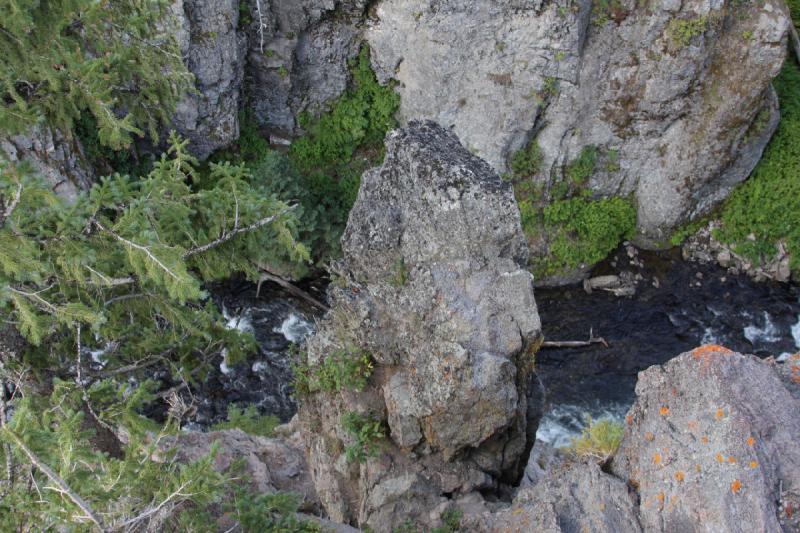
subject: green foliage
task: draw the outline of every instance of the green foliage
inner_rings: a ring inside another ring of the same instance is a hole
[[[441,517],[443,525],[432,530],[431,533],[455,533],[460,531],[460,522],[464,512],[457,508],[451,508],[444,512]]]
[[[391,284],[396,287],[400,287],[405,286],[408,281],[408,268],[405,262],[404,258],[400,257],[395,262],[393,266],[394,273],[391,279]]]
[[[33,177],[6,163],[0,169],[0,195],[7,206],[20,186],[20,201],[0,229],[0,310],[13,318],[15,326],[34,347],[24,355],[25,361],[40,367],[57,366],[63,356],[75,353],[77,325],[93,332],[82,341],[89,347],[111,345],[116,348],[108,355],[108,370],[136,362],[151,355],[164,353],[191,381],[191,373],[224,347],[233,361],[254,347],[254,338],[226,328],[224,320],[202,289],[202,283],[242,272],[255,281],[259,276],[256,265],[267,262],[278,253],[300,260],[309,258],[305,248],[295,241],[295,218],[285,204],[252,184],[246,167],[214,163],[206,174],[198,171],[194,160],[186,152],[186,142],[173,137],[168,154],[163,155],[149,175],[138,182],[118,175],[101,179],[91,190],[69,205]]]
[[[545,207],[542,214],[543,226],[548,236],[548,246],[549,252],[546,257],[533,257],[531,261],[534,273],[543,276],[553,275],[585,265],[592,265],[604,259],[622,240],[631,236],[635,228],[636,220],[636,211],[631,201],[627,199],[616,197],[594,200],[583,197],[559,200]]]
[[[626,17],[627,13],[624,9],[620,0],[593,0],[592,5],[592,24],[598,26],[602,26],[613,20],[620,21]]]
[[[304,396],[316,392],[332,392],[346,390],[362,391],[373,371],[372,359],[369,353],[362,349],[349,345],[344,348],[330,353],[317,365],[312,366],[305,362],[305,354],[301,354],[300,361],[296,363],[293,372],[295,380],[294,385],[295,392],[299,395]]]
[[[624,429],[622,424],[606,417],[595,422],[589,417],[580,437],[573,438],[569,450],[577,456],[596,460],[600,463],[605,463],[615,454],[622,440]]]
[[[350,209],[355,201],[362,173],[383,158],[383,140],[387,131],[396,125],[394,115],[399,105],[399,97],[390,86],[384,87],[379,84],[371,68],[368,45],[363,45],[356,61],[352,63],[353,87],[331,104],[331,110],[315,119],[306,113],[299,118],[308,135],[293,142],[289,152],[291,160],[302,174],[306,176],[311,195],[318,199],[337,226],[343,228]]]
[[[366,462],[367,458],[377,456],[380,450],[380,445],[386,436],[384,425],[382,421],[374,418],[370,415],[365,415],[352,411],[348,411],[342,417],[341,421],[343,429],[353,437],[355,442],[347,446],[345,450],[346,456],[348,461],[356,461],[360,463]]]
[[[777,243],[783,242],[791,257],[791,268],[794,274],[800,273],[800,68],[789,58],[773,84],[779,96],[781,107],[781,121],[761,160],[749,179],[733,191],[722,210],[721,219],[723,224],[716,237],[725,242],[733,245],[736,252],[757,263],[775,256]],[[800,9],[792,12],[797,16]],[[748,238],[752,233],[755,239]]]
[[[595,172],[598,160],[599,152],[596,146],[589,145],[584,147],[578,157],[566,166],[565,171],[566,176],[574,187],[582,187],[586,182]]]
[[[143,136],[146,130],[156,140],[158,126],[168,121],[177,101],[191,86],[192,78],[183,64],[175,37],[175,21],[169,10],[170,2],[163,0],[146,0],[134,2],[99,2],[92,0],[60,0],[45,2],[37,0],[6,1],[0,9],[0,47],[4,51],[0,60],[0,94],[3,102],[0,108],[0,129],[12,133],[21,133],[36,125],[44,123],[69,135],[83,112],[90,113],[97,125],[97,138],[100,144],[118,150],[129,145],[133,135]]]
[[[521,178],[530,177],[536,174],[540,169],[542,162],[542,157],[541,150],[537,142],[532,139],[525,147],[514,154],[511,159],[510,166],[513,173],[516,178]]]
[[[281,423],[277,417],[269,415],[267,416],[259,415],[255,405],[249,405],[244,410],[232,404],[228,406],[227,421],[215,424],[212,428],[214,431],[218,431],[230,429],[239,429],[249,434],[266,437],[273,437],[275,428]]]
[[[82,148],[92,167],[98,175],[117,173],[137,178],[148,174],[152,168],[152,162],[150,158],[137,159],[135,150],[133,146],[128,149],[114,150],[100,142],[96,119],[89,113],[84,110],[74,124],[74,133],[80,141]]]
[[[231,512],[239,523],[243,533],[319,533],[323,531],[319,525],[311,521],[299,519],[296,515],[302,499],[297,495],[290,493],[257,494],[251,491],[239,488],[235,492]]]
[[[699,231],[704,226],[708,223],[708,217],[702,217],[692,221],[688,222],[676,230],[670,238],[670,244],[673,246],[678,246],[683,245],[684,241]]]
[[[679,49],[687,47],[691,42],[694,37],[701,35],[706,31],[708,23],[707,17],[704,15],[689,19],[672,19],[668,24],[666,30],[666,34],[673,46]]]
[[[218,501],[229,479],[213,470],[214,449],[210,455],[192,464],[180,464],[169,460],[155,461],[151,458],[157,455],[164,457],[164,439],[177,431],[177,426],[171,422],[154,433],[141,432],[136,425],[127,425],[129,440],[117,457],[98,451],[92,444],[93,433],[86,428],[82,394],[74,384],[55,381],[52,395],[48,397],[29,395],[15,402],[14,415],[0,433],[0,439],[12,447],[15,465],[27,464],[29,459],[17,442],[23,443],[40,461],[49,466],[84,500],[107,525],[122,528],[123,524],[150,511],[163,502],[164,529],[172,531],[181,509],[201,509]],[[17,478],[6,497],[0,500],[0,531],[58,530],[69,524],[74,531],[89,531],[84,514],[65,493],[50,489],[54,485],[38,468],[31,471],[32,478],[20,467]],[[127,400],[118,412],[126,412],[137,407]],[[129,531],[146,524],[147,519],[128,524]],[[113,422],[124,423],[123,416]]]

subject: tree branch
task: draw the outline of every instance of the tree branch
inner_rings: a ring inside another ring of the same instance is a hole
[[[40,460],[15,432],[11,431],[7,426],[2,429],[14,442],[17,447],[28,457],[29,461],[57,486],[57,488],[61,493],[66,495],[75,505],[79,507],[94,524],[103,532],[108,531],[103,522],[99,517],[92,509],[87,502],[71,489],[69,485],[46,464]]]
[[[4,207],[2,214],[0,214],[0,227],[2,227],[7,219],[9,218],[14,210],[17,206],[19,202],[21,197],[21,193],[23,188],[21,183],[18,182],[16,191],[14,196],[8,205]]]
[[[592,329],[590,329],[589,339],[586,341],[546,341],[542,343],[541,348],[573,348],[586,347],[595,344],[601,344],[607,348],[609,347],[607,342],[601,337],[594,337]]]
[[[288,212],[296,208],[298,204],[295,204],[274,215],[259,220],[247,226],[239,228],[235,226],[231,232],[224,232],[219,238],[204,245],[190,249],[183,255],[184,259],[188,258],[194,255],[205,252],[222,244],[230,240],[240,234],[256,230],[272,222]]]
[[[113,231],[105,227],[96,220],[93,220],[94,223],[100,230],[105,231],[124,244],[128,246],[144,253],[155,263],[170,276],[177,280],[179,277],[174,273],[153,254],[148,247],[138,244],[124,238]]]
[[[14,472],[13,457],[9,443],[3,443],[3,450],[5,457],[5,461],[6,477],[5,486],[0,494],[0,501],[10,492],[14,482]],[[6,411],[7,407],[5,398],[6,390],[5,380],[0,380],[0,428],[4,428],[6,423],[7,415]]]

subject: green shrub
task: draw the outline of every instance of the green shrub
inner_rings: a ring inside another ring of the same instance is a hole
[[[715,236],[722,241],[733,245],[736,252],[757,263],[775,255],[777,243],[783,241],[791,257],[791,269],[796,274],[800,273],[800,69],[789,57],[774,84],[781,103],[781,121],[761,160],[748,180],[735,189],[723,206],[721,214],[722,227]]]
[[[443,525],[432,530],[431,533],[457,533],[460,529],[460,523],[463,513],[460,509],[452,508],[444,512],[441,517]]]
[[[582,187],[586,182],[595,172],[598,160],[599,154],[597,147],[589,145],[584,147],[578,157],[566,165],[565,171],[565,175],[574,187]]]
[[[630,200],[616,197],[597,200],[581,197],[565,200],[558,200],[545,207],[542,214],[542,226],[548,238],[549,252],[546,257],[533,257],[531,260],[533,272],[540,276],[549,276],[568,271],[584,265],[592,265],[602,260],[619,245],[622,240],[631,236],[635,228],[636,220],[635,208]]]
[[[274,435],[274,429],[280,424],[280,420],[276,417],[271,415],[259,415],[255,406],[249,405],[244,410],[232,404],[228,406],[227,420],[216,424],[212,426],[212,430],[219,431],[230,429],[239,429],[249,434],[258,436],[271,437]]]
[[[693,38],[703,34],[707,29],[708,21],[707,17],[703,15],[690,19],[672,19],[668,24],[666,30],[666,34],[675,48],[684,48],[688,46]]]
[[[300,361],[294,365],[294,391],[301,396],[316,392],[332,392],[344,390],[362,391],[373,371],[373,365],[371,356],[367,351],[353,346],[349,346],[326,355],[318,365],[312,366],[305,362],[304,353],[299,356]]]
[[[365,463],[367,458],[377,456],[380,446],[386,435],[384,425],[382,421],[376,419],[369,415],[365,415],[352,411],[348,411],[342,417],[341,421],[343,429],[353,437],[355,441],[353,444],[347,446],[345,450],[348,461],[355,461],[361,463]]]
[[[268,494],[261,494],[240,488],[235,491],[232,505],[228,505],[231,513],[239,523],[243,533],[320,533],[324,530],[315,522],[298,518],[297,513],[302,500],[298,494],[280,492]]]
[[[535,140],[531,140],[526,146],[515,153],[511,159],[510,166],[515,178],[529,178],[536,174],[540,169],[542,162],[542,157],[541,150],[538,144]]]
[[[568,450],[579,457],[595,459],[600,463],[606,463],[616,452],[622,440],[624,429],[622,424],[611,419],[605,418],[597,421],[587,418],[586,424],[580,437],[573,438]]]

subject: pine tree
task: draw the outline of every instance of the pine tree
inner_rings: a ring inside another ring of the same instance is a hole
[[[89,112],[97,123],[99,141],[117,151],[129,145],[133,135],[142,136],[147,132],[154,139],[158,138],[158,124],[168,122],[177,100],[191,87],[192,79],[182,61],[175,37],[175,19],[166,0],[3,0],[0,4],[0,80],[0,129],[13,134],[24,132],[41,122],[69,136],[82,112]]]
[[[297,223],[293,207],[254,184],[245,165],[213,164],[203,171],[186,150],[187,142],[172,134],[169,148],[146,177],[137,181],[119,174],[105,178],[69,205],[24,169],[0,160],[0,313],[29,343],[21,353],[0,355],[0,462],[9,464],[0,482],[0,530],[18,530],[26,525],[44,529],[59,524],[71,524],[75,530],[140,529],[154,526],[174,529],[231,490],[232,477],[213,471],[211,457],[187,466],[152,459],[165,452],[160,441],[179,427],[175,415],[162,427],[139,414],[156,397],[153,384],[143,380],[132,386],[129,378],[156,364],[172,372],[174,381],[193,385],[223,352],[230,358],[242,357],[255,346],[253,337],[228,328],[204,287],[208,283],[240,272],[256,281],[259,265],[279,256],[300,262],[309,260],[308,251],[296,241]],[[92,445],[92,426],[113,435],[126,435],[116,458]],[[88,351],[102,352],[106,363],[101,371],[88,369]],[[43,390],[24,389],[22,376],[33,376]],[[11,417],[5,402],[6,392],[16,393]],[[265,517],[275,513],[270,499],[262,501]]]

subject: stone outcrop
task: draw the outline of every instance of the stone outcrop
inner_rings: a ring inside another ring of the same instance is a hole
[[[738,354],[718,346],[703,346],[680,356],[661,366],[654,366],[640,373],[636,388],[637,400],[629,412],[622,444],[611,465],[612,472],[638,489],[640,518],[646,531],[798,531],[796,511],[800,500],[800,402],[788,387],[794,382],[784,369],[773,362]]]
[[[752,170],[778,122],[777,101],[769,82],[778,73],[786,52],[788,16],[783,2],[743,3],[734,0],[670,2],[652,6],[626,0],[592,4],[590,0],[575,3],[508,0],[456,0],[432,3],[422,0],[384,0],[376,5],[377,21],[365,34],[373,49],[373,60],[381,80],[396,78],[401,99],[401,120],[431,118],[458,134],[465,145],[503,172],[510,155],[530,141],[539,143],[542,155],[541,170],[533,180],[547,188],[588,145],[597,148],[600,158],[588,185],[595,196],[633,194],[638,204],[639,243],[658,245],[679,223],[709,210]]]
[[[593,463],[574,463],[553,470],[548,477],[531,487],[521,489],[510,506],[498,512],[468,515],[461,521],[462,530],[478,533],[573,533],[583,532],[606,533],[634,533],[642,531],[637,514],[634,497],[622,481],[602,472],[599,466]]]
[[[327,102],[344,93],[350,78],[348,60],[356,56],[362,39],[361,28],[364,23],[367,0],[286,0],[260,1],[250,0],[248,4],[251,23],[246,25],[248,36],[248,78],[246,82],[247,106],[258,123],[273,135],[273,140],[284,141],[300,133],[296,118],[303,111],[319,112]]]
[[[245,63],[246,41],[245,33],[239,30],[239,0],[179,0],[172,6],[181,25],[177,36],[183,58],[189,70],[195,77],[196,92],[188,95],[178,104],[172,125],[178,132],[191,141],[189,147],[193,154],[201,159],[207,158],[213,151],[227,146],[239,137],[238,117]]]
[[[359,391],[345,385],[336,391],[312,390],[301,400],[300,411],[315,485],[323,505],[332,519],[387,531],[409,519],[429,528],[452,496],[519,480],[538,424],[540,391],[532,371],[532,356],[541,334],[530,274],[525,270],[527,251],[513,192],[485,162],[465,151],[455,136],[432,123],[414,123],[387,136],[387,153],[383,166],[366,173],[342,241],[344,257],[336,269],[341,279],[329,289],[332,310],[308,345],[307,361],[312,373],[337,353],[369,354],[374,368],[365,387]],[[354,437],[343,428],[342,418],[350,411],[381,421],[387,433],[376,454],[360,462],[347,459],[346,449],[354,445]]]
[[[93,172],[87,162],[79,143],[68,140],[59,132],[43,126],[32,129],[29,133],[0,138],[0,153],[12,163],[26,162],[51,188],[56,193],[68,200],[73,200],[79,191],[88,189],[94,177]]]

